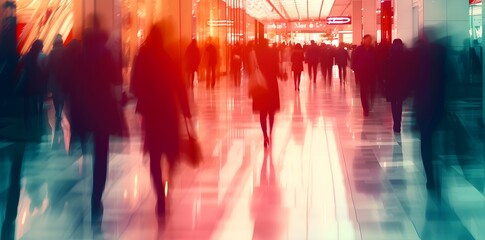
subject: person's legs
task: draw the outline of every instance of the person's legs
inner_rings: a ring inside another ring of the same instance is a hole
[[[296,73],[296,90],[300,91],[301,74],[301,73],[302,72],[298,71]]]
[[[270,133],[270,137],[272,136],[273,126],[274,126],[275,112],[272,111],[268,113],[269,121]]]
[[[342,65],[343,80],[345,84],[346,81],[347,71],[347,66],[346,65]]]
[[[299,75],[298,71],[293,71],[293,75],[294,83],[295,90],[297,90],[298,84],[298,75]]]
[[[265,148],[268,147],[269,143],[269,139],[267,131],[267,120],[268,112],[264,111],[261,111],[260,114],[260,123],[264,138],[264,146]]]
[[[393,100],[392,102],[391,100],[391,106],[393,121],[393,128],[394,132],[400,132],[401,126],[402,108],[402,102]]]
[[[367,94],[368,88],[367,83],[362,79],[358,79],[361,80],[360,85],[360,94],[361,102],[364,114],[366,117],[369,113],[369,109],[368,96],[367,97],[368,93]]]
[[[433,159],[432,136],[432,130],[421,127],[420,131],[421,145],[421,154],[423,165],[425,171],[427,182],[426,186],[428,189],[432,189],[436,188],[436,183],[437,183],[435,179],[433,165]]]
[[[161,151],[158,150],[160,149],[150,149],[150,172],[152,180],[152,182],[155,192],[157,199],[157,204],[156,211],[159,216],[165,214],[165,200],[164,187],[163,183],[161,166],[162,160],[162,155]]]
[[[313,82],[316,82],[317,74],[318,63],[313,63],[313,70],[312,68],[313,72]]]
[[[312,80],[312,65],[313,64],[309,63],[307,64],[308,68],[309,79]]]
[[[97,217],[101,218],[103,213],[102,196],[105,188],[108,170],[108,162],[109,140],[109,135],[104,133],[95,133],[94,136],[94,147],[93,170],[93,182],[92,205],[92,209],[93,219],[97,218]]]
[[[206,80],[205,78],[206,83],[206,87],[209,88],[210,88],[211,84],[211,66],[207,66],[206,73]]]
[[[216,77],[215,73],[216,75],[215,69],[216,71],[216,66],[214,65],[215,66],[211,66],[211,87],[214,88],[216,83]]]

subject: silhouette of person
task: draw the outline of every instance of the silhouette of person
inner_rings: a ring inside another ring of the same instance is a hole
[[[306,53],[306,58],[308,66],[308,70],[310,78],[315,84],[316,81],[317,69],[319,61],[319,52],[320,52],[318,47],[314,40],[311,40],[310,46],[307,48]]]
[[[35,40],[29,51],[25,56],[23,60],[24,67],[21,86],[25,95],[24,106],[25,110],[25,123],[30,132],[38,138],[42,136],[44,128],[43,124],[44,122],[44,100],[47,90],[48,72],[45,67],[45,55],[41,52],[44,45],[41,40]]]
[[[84,146],[88,138],[92,135],[94,148],[93,159],[93,191],[91,200],[92,224],[98,224],[102,218],[104,210],[102,202],[102,196],[105,188],[108,168],[109,139],[111,135],[124,136],[123,130],[121,104],[116,100],[114,89],[119,82],[116,63],[111,52],[106,46],[108,35],[100,29],[99,20],[97,16],[93,16],[93,28],[86,31],[84,36],[82,52],[78,51],[81,49],[77,41],[71,44],[66,51],[66,58],[72,57],[67,64],[67,72],[66,76],[70,78],[68,83],[71,118],[71,128],[80,138]],[[83,154],[86,154],[86,148],[83,146]]]
[[[446,49],[440,44],[429,39],[430,34],[432,34],[431,30],[427,30],[429,36],[424,35],[416,45],[415,50],[415,58],[413,60],[416,73],[415,96],[414,100],[416,117],[416,122],[420,133],[421,145],[421,153],[424,169],[426,174],[427,182],[426,187],[431,190],[437,188],[439,183],[436,178],[433,167],[433,162],[435,159],[433,145],[433,134],[443,118],[445,111],[445,92],[446,70],[445,72],[447,58],[446,53]]]
[[[213,88],[215,87],[216,79],[216,68],[218,61],[218,51],[217,49],[212,42],[213,41],[209,38],[207,47],[205,49],[205,56],[207,60],[207,66],[206,79],[207,83],[206,84],[207,88]]]
[[[300,87],[301,78],[301,74],[303,70],[303,63],[305,59],[303,50],[301,44],[296,44],[291,55],[292,68],[294,81],[295,91],[299,91],[300,90],[299,85]]]
[[[201,56],[199,48],[197,45],[197,41],[196,39],[192,39],[192,40],[188,47],[187,48],[185,53],[186,69],[188,76],[189,86],[194,86],[195,72],[199,71],[198,70],[201,59]]]
[[[182,112],[186,118],[191,118],[187,94],[182,76],[181,64],[173,60],[162,46],[164,39],[161,31],[157,26],[153,26],[145,42],[140,49],[134,64],[132,84],[131,89],[133,93],[138,100],[136,111],[142,116],[144,139],[144,151],[149,153],[150,159],[150,170],[152,181],[157,198],[156,212],[158,216],[163,218],[165,215],[165,197],[164,188],[162,180],[161,161],[162,156],[166,157],[171,167],[178,158],[180,153],[179,112]]]
[[[64,104],[64,95],[61,88],[62,83],[60,83],[61,79],[62,70],[63,64],[63,56],[65,48],[64,47],[62,37],[61,35],[57,35],[54,41],[54,45],[48,57],[47,62],[47,66],[49,73],[49,81],[50,89],[52,94],[56,120],[55,125],[55,129],[57,132],[60,128],[62,116],[62,112]]]
[[[242,46],[238,43],[236,43],[233,50],[231,60],[231,70],[233,74],[235,87],[236,86],[240,86],[241,84],[241,71],[243,59]]]
[[[388,61],[388,71],[386,79],[386,98],[391,103],[391,107],[393,120],[393,131],[397,133],[401,132],[401,123],[403,102],[409,93],[411,86],[411,76],[409,73],[411,72],[409,59],[410,57],[401,39],[395,39],[391,46]]]
[[[260,123],[264,139],[264,146],[265,148],[269,147],[274,123],[275,113],[280,109],[280,101],[277,77],[279,72],[279,63],[278,52],[270,48],[267,39],[262,39],[260,45],[255,48],[256,60],[265,79],[267,87],[266,89],[261,89],[258,91],[254,91],[250,94],[253,100],[252,105],[253,112],[256,112],[260,114]],[[267,123],[269,120],[269,133],[268,135]],[[255,69],[249,69],[252,71]]]
[[[346,83],[347,65],[350,58],[348,53],[344,46],[344,42],[341,42],[338,49],[336,50],[335,55],[335,61],[338,67],[340,83],[341,85]]]
[[[334,48],[330,45],[323,44],[321,48],[321,64],[322,74],[325,82],[328,82],[328,84],[331,84],[332,78],[332,69],[334,61]]]
[[[373,40],[372,36],[367,34],[363,39],[362,45],[356,48],[353,55],[353,63],[355,74],[356,79],[360,86],[360,95],[363,112],[364,116],[368,116],[370,110],[371,104],[374,98],[375,92],[376,70],[376,53],[374,47],[372,46]]]

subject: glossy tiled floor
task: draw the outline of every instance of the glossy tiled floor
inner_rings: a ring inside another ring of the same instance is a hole
[[[90,224],[91,156],[81,157],[78,150],[68,156],[62,146],[53,150],[50,135],[41,146],[28,146],[24,166],[16,236],[20,239],[211,239],[233,240],[258,239],[264,240],[345,239],[393,240],[402,239],[485,239],[485,200],[483,194],[483,184],[473,185],[452,160],[442,168],[443,190],[440,198],[426,192],[419,150],[419,139],[411,130],[410,104],[406,104],[402,135],[392,134],[390,108],[383,99],[376,101],[371,117],[363,118],[358,94],[353,83],[342,88],[335,79],[332,86],[324,86],[320,80],[314,85],[303,80],[300,93],[294,93],[291,82],[280,82],[281,112],[277,115],[272,148],[265,153],[259,125],[259,117],[252,114],[246,88],[234,88],[224,78],[218,88],[209,91],[199,85],[191,93],[195,123],[202,146],[205,163],[197,170],[183,165],[174,173],[167,187],[170,201],[170,216],[165,227],[159,227],[154,214],[155,201],[150,182],[147,160],[141,155],[138,118],[134,113],[134,105],[129,105],[126,112],[130,124],[131,136],[129,140],[112,139],[108,184],[104,196],[105,213],[101,232],[93,233]],[[0,207],[4,210],[8,171],[2,170]],[[483,180],[483,163],[472,168],[477,178]],[[8,162],[0,162],[2,169],[8,169]],[[68,136],[68,123],[63,123],[65,130]]]

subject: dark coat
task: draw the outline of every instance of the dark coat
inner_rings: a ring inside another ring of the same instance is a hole
[[[279,72],[279,59],[277,50],[272,49],[268,47],[258,47],[256,50],[256,55],[259,66],[262,73],[265,78],[267,85],[267,90],[256,93],[252,95],[253,102],[252,107],[254,112],[259,112],[263,111],[272,112],[278,111],[280,108],[279,87],[278,86],[277,76]]]
[[[22,79],[24,88],[24,93],[29,96],[42,95],[46,94],[47,89],[48,77],[49,77],[47,69],[42,69],[40,65],[40,61],[42,48],[41,42],[36,41],[33,45],[31,50],[27,53],[23,60],[24,62],[24,71]]]
[[[147,43],[140,48],[139,52],[134,64],[132,83],[131,90],[138,100],[137,107],[137,112],[143,117],[144,143],[144,150],[147,151],[155,150],[160,151],[173,159],[178,156],[180,149],[180,113],[190,118],[190,113],[187,95],[184,85],[182,75],[181,64],[174,61],[162,47],[154,40],[147,40]],[[160,36],[152,38],[158,39]]]
[[[307,63],[312,64],[318,64],[319,62],[319,55],[320,51],[319,47],[315,44],[313,44],[309,46],[308,47],[306,50],[306,59]]]
[[[192,72],[197,71],[201,60],[201,56],[200,51],[198,47],[195,43],[191,43],[187,48],[185,53],[186,69],[188,72]]]
[[[291,57],[292,67],[292,71],[299,72],[303,71],[303,63],[305,59],[304,55],[303,50],[299,49],[295,49],[292,54]]]
[[[324,66],[329,67],[333,65],[335,56],[335,50],[332,46],[324,45],[326,46],[322,46],[320,50],[320,59],[322,66]]]
[[[209,66],[214,66],[217,64],[218,60],[218,51],[216,47],[212,44],[210,44],[206,47],[205,52],[205,53],[207,60],[208,67]]]
[[[414,59],[413,60],[416,69],[415,98],[414,100],[417,124],[422,129],[430,129],[435,127],[440,122],[444,115],[445,109],[445,85],[447,77],[446,75],[449,71],[446,68],[446,48],[437,43],[419,43],[415,49]]]
[[[410,54],[406,48],[402,45],[393,44],[390,49],[390,53],[389,53],[386,82],[386,97],[388,101],[404,101],[408,95],[411,89],[412,85],[412,80],[410,62]]]
[[[353,69],[358,77],[366,80],[370,80],[375,79],[377,71],[377,65],[376,67],[377,62],[375,48],[371,47],[367,49],[361,45],[355,49],[353,54],[352,65]]]
[[[338,48],[335,52],[335,63],[340,66],[347,66],[348,62],[350,59],[349,55],[346,49],[342,48]]]
[[[116,64],[111,52],[105,45],[107,37],[104,33],[96,31],[87,32],[84,42],[83,52],[79,59],[73,59],[70,68],[71,72],[66,75],[73,78],[69,81],[71,91],[70,102],[72,107],[71,111],[74,130],[81,134],[91,133],[98,134],[118,135],[120,136],[124,134],[123,119],[121,105],[116,99],[114,95],[114,88],[117,82]]]
[[[60,45],[54,46],[48,57],[47,66],[48,71],[49,69],[49,81],[50,89],[53,93],[54,94],[60,94],[62,93],[61,88],[62,83],[60,82],[62,79],[61,77],[64,63],[63,62],[63,56],[65,49],[64,47],[61,43]]]

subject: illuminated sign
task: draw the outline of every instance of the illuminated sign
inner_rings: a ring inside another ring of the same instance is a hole
[[[209,26],[214,27],[229,27],[234,25],[234,21],[230,20],[210,20],[207,22]]]
[[[327,24],[330,25],[344,25],[351,24],[351,17],[345,16],[337,16],[333,17],[327,17]]]

